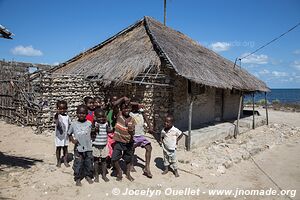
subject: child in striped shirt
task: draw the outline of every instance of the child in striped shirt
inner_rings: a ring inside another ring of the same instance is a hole
[[[94,161],[94,173],[95,177],[94,181],[99,183],[99,162],[101,166],[102,175],[102,179],[106,182],[110,181],[109,180],[106,176],[107,170],[106,158],[108,155],[108,149],[107,145],[108,137],[108,132],[111,132],[109,125],[108,121],[107,123],[105,112],[100,108],[96,108],[94,112],[94,120],[92,128],[92,136],[93,140],[92,145]]]

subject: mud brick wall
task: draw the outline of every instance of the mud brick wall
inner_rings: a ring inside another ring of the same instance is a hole
[[[235,92],[228,90],[224,90],[224,110],[223,117],[224,120],[235,119],[237,118],[239,107],[240,94],[239,92]]]

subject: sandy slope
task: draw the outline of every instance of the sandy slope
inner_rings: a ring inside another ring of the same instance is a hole
[[[154,176],[151,180],[142,175],[142,168],[143,162],[139,159],[139,164],[136,168],[138,172],[134,173],[135,182],[130,182],[124,178],[122,182],[116,182],[114,177],[109,176],[111,181],[107,183],[102,182],[89,185],[85,180],[82,187],[76,187],[73,182],[72,169],[63,167],[58,170],[55,166],[55,153],[54,140],[53,136],[34,135],[32,129],[27,127],[24,128],[0,122],[0,199],[25,199],[23,200],[41,199],[145,199],[149,198],[150,193],[146,196],[113,195],[111,191],[118,192],[118,188],[122,193],[128,188],[137,192],[141,190],[155,190],[156,194],[150,199],[160,199],[164,198],[171,199],[232,199],[234,196],[212,196],[208,197],[208,194],[203,194],[202,191],[206,192],[210,189],[270,189],[268,188],[278,189],[277,185],[283,189],[297,189],[300,193],[300,136],[299,132],[290,137],[286,137],[280,144],[271,146],[265,151],[258,154],[253,157],[255,161],[261,169],[258,168],[251,158],[240,162],[227,169],[224,174],[219,173],[214,167],[200,166],[195,166],[194,161],[201,158],[196,157],[201,155],[201,149],[190,152],[178,151],[178,158],[184,161],[179,163],[180,173],[180,177],[176,178],[170,173],[164,176],[160,175],[162,166],[162,153],[161,149],[155,141],[153,141],[152,171]],[[279,123],[283,123],[287,122],[291,125],[300,127],[300,113],[285,113],[277,111],[270,111],[270,120]],[[195,190],[199,188],[201,191],[198,196],[186,195],[187,196],[165,195],[164,191],[171,191],[167,188],[180,189],[190,188]],[[252,196],[240,196],[235,199],[288,199],[283,196],[266,196],[262,197]],[[262,134],[266,129],[271,129],[265,126],[252,131],[241,137],[241,140],[249,138],[256,135]],[[141,148],[136,152],[139,157],[143,158],[144,152]],[[292,199],[300,199],[299,193]]]

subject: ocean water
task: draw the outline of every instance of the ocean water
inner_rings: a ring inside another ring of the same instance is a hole
[[[281,104],[282,103],[295,103],[300,104],[300,89],[271,89],[271,92],[267,93],[267,98],[268,102],[271,102],[275,100],[279,100]],[[264,93],[256,93],[255,96],[255,102],[260,101],[258,100],[264,99]],[[244,101],[252,100],[252,99],[251,95],[246,95]]]

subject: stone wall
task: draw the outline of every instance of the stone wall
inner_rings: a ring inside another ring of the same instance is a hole
[[[115,87],[112,86],[107,88],[103,88],[103,91],[107,93],[106,96],[115,96],[119,97],[126,96],[130,98],[134,101],[143,104],[145,109],[145,112],[151,124],[154,128],[156,132],[160,132],[163,127],[163,122],[164,116],[168,113],[172,112],[172,106],[171,96],[172,92],[170,87],[159,86],[140,84],[123,84],[125,85]]]
[[[53,118],[56,112],[56,104],[58,100],[63,100],[67,101],[68,105],[68,114],[74,119],[76,116],[76,109],[78,105],[83,104],[83,98],[86,96],[96,96],[95,92],[93,88],[90,84],[90,82],[86,81],[82,76],[56,75],[44,73],[42,75],[33,81],[34,87],[35,85],[36,101],[41,105],[41,111],[39,114],[39,123],[38,127],[42,133],[43,130],[50,130],[54,128]]]

